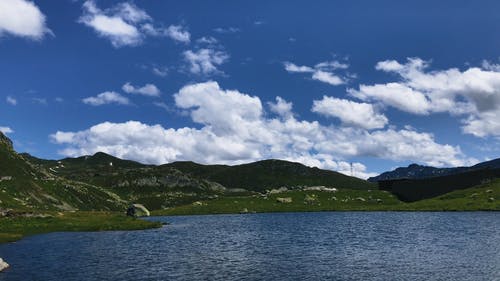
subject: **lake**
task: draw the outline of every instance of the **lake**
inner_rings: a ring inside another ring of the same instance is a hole
[[[163,228],[143,231],[115,232],[54,233],[29,237],[17,242],[0,246],[0,256],[11,264],[11,268],[0,274],[0,280],[221,280],[443,280],[500,280],[500,214],[496,212],[322,212],[318,213],[290,213],[161,217],[148,218],[171,223]]]

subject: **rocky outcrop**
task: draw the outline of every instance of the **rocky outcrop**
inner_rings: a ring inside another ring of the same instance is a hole
[[[277,200],[276,201],[279,203],[292,203],[292,198],[290,197],[279,197],[275,199]]]
[[[268,190],[268,194],[276,194],[283,193],[288,191],[288,188],[286,187],[281,187],[277,189],[273,189],[269,191]]]
[[[144,205],[140,204],[132,204],[127,210],[127,216],[138,217],[150,216],[150,212],[149,211]]]
[[[10,266],[9,265],[9,264],[5,262],[1,257],[0,259],[0,272],[1,272]]]
[[[339,191],[335,188],[331,188],[323,186],[309,186],[302,189],[305,191],[315,191],[332,192],[336,192]]]

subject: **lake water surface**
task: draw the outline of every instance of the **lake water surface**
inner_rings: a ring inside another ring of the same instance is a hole
[[[407,212],[322,212],[318,213],[294,213],[161,217],[149,218],[172,223],[160,229],[124,232],[54,233],[29,237],[18,242],[0,246],[0,256],[13,266],[0,275],[0,280],[217,280],[436,280],[500,280],[500,212],[462,212],[458,213]]]

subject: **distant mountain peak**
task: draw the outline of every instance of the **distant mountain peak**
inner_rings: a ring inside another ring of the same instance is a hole
[[[493,169],[500,168],[500,158],[480,163],[470,167],[439,168],[434,167],[430,166],[425,166],[413,163],[406,167],[400,167],[395,169],[391,171],[385,172],[378,176],[369,178],[368,181],[373,182],[388,180],[401,179],[419,179],[428,178],[451,175],[482,169]]]

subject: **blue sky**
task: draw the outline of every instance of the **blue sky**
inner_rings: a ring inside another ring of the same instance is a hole
[[[412,3],[397,1],[288,1],[49,1],[1,0],[0,10],[0,129],[13,139],[16,149],[40,157],[53,159],[105,151],[119,157],[157,164],[179,160],[192,160],[197,162],[235,164],[270,158],[279,158],[348,173],[353,162],[356,176],[365,177],[413,162],[437,166],[468,165],[500,156],[500,4],[496,1],[420,1]]]

